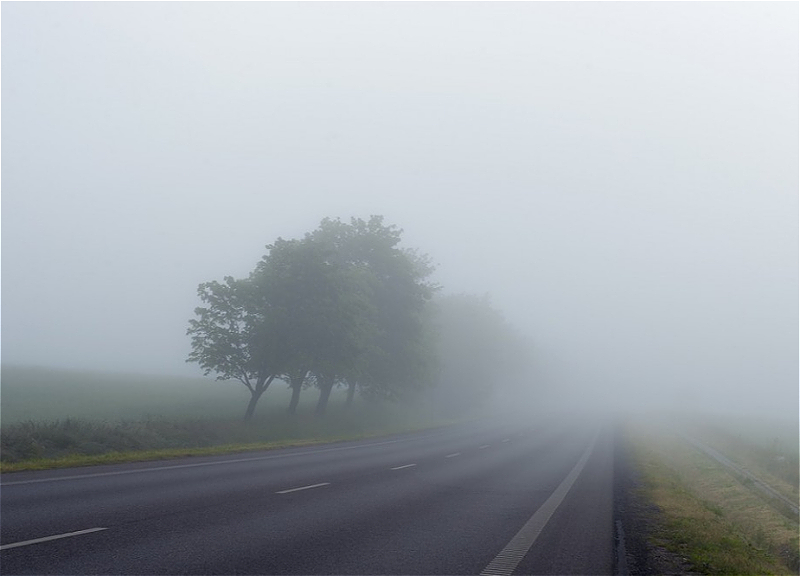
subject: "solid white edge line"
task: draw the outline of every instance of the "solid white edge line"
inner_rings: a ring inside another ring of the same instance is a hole
[[[483,576],[510,576],[531,548],[556,509],[563,501],[587,462],[594,448],[599,434],[598,430],[586,450],[571,471],[548,498],[504,548],[479,575]]]
[[[285,494],[293,492],[301,491],[329,485],[331,483],[321,483],[310,485],[289,489],[284,490],[275,492],[277,494]]]
[[[54,540],[76,536],[101,531],[108,529],[104,527],[97,527],[73,532],[56,535],[18,542],[4,545],[0,545],[0,551],[18,547],[36,544]]]
[[[406,464],[408,465],[404,465],[391,468],[391,470],[398,470],[416,466],[416,464]]]
[[[230,459],[208,462],[163,466],[107,472],[75,475],[19,481],[0,482],[0,487],[5,486],[51,482],[110,476],[133,474],[178,469],[231,464],[236,463],[267,460],[338,451],[385,445],[408,441],[407,439],[399,439],[352,446],[337,447],[314,450],[301,450],[287,454],[273,454],[264,456]],[[300,449],[304,447],[287,447],[284,449]]]

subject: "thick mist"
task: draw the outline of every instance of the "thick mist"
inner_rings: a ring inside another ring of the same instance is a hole
[[[2,363],[182,375],[199,375],[198,366],[184,364],[190,348],[186,330],[200,282],[247,274],[277,237],[300,237],[327,217],[380,216],[404,229],[404,245],[431,255],[443,293],[484,295],[530,343],[531,367],[499,401],[521,406],[700,411],[798,417],[798,5],[793,3],[3,3],[2,12]]]

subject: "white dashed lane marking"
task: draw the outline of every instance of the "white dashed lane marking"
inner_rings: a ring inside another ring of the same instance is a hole
[[[305,490],[326,486],[331,483],[321,483],[310,485],[279,491],[276,492],[276,494],[285,494]]]
[[[45,537],[8,544],[0,546],[0,550],[4,550],[19,547],[41,543],[85,534],[106,530],[108,528],[98,527],[78,531]]]

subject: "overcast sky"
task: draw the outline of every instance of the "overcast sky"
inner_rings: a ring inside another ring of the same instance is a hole
[[[591,398],[636,398],[640,402],[798,410],[798,3],[182,3],[2,3],[2,362],[171,374],[200,374],[198,367],[184,363],[190,345],[185,333],[200,282],[247,274],[274,238],[300,236],[326,217],[382,215],[404,229],[405,245],[426,251],[438,265],[436,279],[447,292],[491,293],[493,303],[534,341],[541,382]]]

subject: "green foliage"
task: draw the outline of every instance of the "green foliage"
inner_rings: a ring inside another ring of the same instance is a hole
[[[198,293],[205,306],[197,307],[195,319],[190,320],[188,333],[192,338],[192,351],[187,361],[199,363],[207,375],[214,372],[219,380],[238,379],[252,392],[245,418],[252,417],[256,402],[276,376],[291,382],[295,393],[290,412],[305,380],[314,381],[321,390],[317,413],[324,413],[332,388],[338,383],[349,383],[374,396],[397,397],[421,384],[430,374],[430,354],[423,342],[424,328],[422,317],[425,303],[435,288],[424,280],[433,271],[428,260],[414,252],[398,248],[402,231],[394,226],[386,226],[379,215],[366,220],[352,219],[350,223],[325,218],[317,229],[298,240],[277,239],[247,279],[237,280],[226,276],[224,283],[210,282],[199,285]]]
[[[425,332],[424,314],[427,302],[438,287],[427,281],[433,269],[428,258],[414,251],[398,248],[403,231],[394,226],[385,226],[381,216],[373,216],[367,221],[352,218],[349,225],[337,220],[325,219],[311,237],[329,246],[335,262],[363,281],[362,300],[359,304],[362,314],[358,359],[353,369],[344,374],[344,379],[359,387],[369,397],[399,398],[432,382],[433,354]]]
[[[462,412],[489,401],[498,388],[508,388],[510,384],[522,379],[528,364],[529,347],[522,337],[506,322],[501,313],[492,307],[487,297],[460,294],[447,296],[435,300],[429,310],[429,319],[434,338],[439,370],[436,397],[450,412]]]
[[[194,311],[198,318],[190,320],[187,334],[192,337],[192,351],[189,356],[189,361],[197,362],[207,375],[214,372],[219,380],[236,379],[247,384],[252,377],[255,360],[253,352],[249,346],[251,322],[249,322],[244,295],[242,289],[243,283],[231,277],[225,277],[224,282],[211,281],[200,285],[197,292],[205,306],[197,307]]]
[[[236,379],[246,386],[252,395],[245,413],[245,419],[251,418],[258,400],[279,373],[283,359],[275,348],[269,345],[273,335],[273,318],[257,308],[258,296],[250,281],[226,277],[224,283],[214,281],[201,284],[198,289],[198,295],[205,305],[195,309],[196,319],[190,319],[187,334],[191,336],[192,350],[187,361],[196,362],[204,369],[205,376],[215,371],[219,380]]]
[[[327,218],[301,239],[276,239],[246,280],[226,277],[224,282],[201,283],[198,293],[205,306],[198,307],[189,328],[193,350],[188,358],[219,379],[238,379],[248,388],[252,395],[245,417],[251,417],[257,401],[274,377],[288,381],[294,393],[288,410],[292,413],[305,383],[312,383],[320,389],[316,413],[323,414],[335,385],[347,385],[349,402],[357,390],[370,399],[400,399],[438,383],[441,398],[455,411],[465,411],[490,397],[495,386],[517,379],[526,366],[528,346],[486,299],[461,294],[431,301],[439,288],[428,280],[434,268],[426,256],[400,247],[402,229],[384,223],[382,216],[372,216],[367,220],[352,218],[349,223]]]

